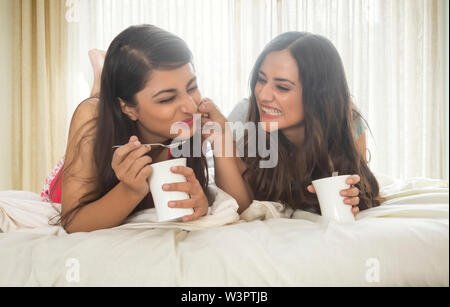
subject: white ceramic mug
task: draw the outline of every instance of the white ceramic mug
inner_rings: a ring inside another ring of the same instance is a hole
[[[318,198],[322,216],[327,219],[345,223],[354,222],[355,220],[352,210],[352,206],[344,203],[344,197],[340,195],[340,192],[350,187],[346,182],[350,175],[343,175],[341,176],[336,176],[324,178],[318,180],[312,181],[314,187]]]
[[[186,158],[181,158],[175,159],[152,164],[153,171],[149,183],[150,189],[158,217],[158,222],[177,221],[181,220],[182,216],[194,214],[193,208],[172,208],[168,207],[169,200],[170,201],[189,199],[190,197],[188,193],[179,191],[164,191],[161,187],[165,184],[180,182],[186,182],[186,178],[182,175],[173,173],[170,169],[174,166],[186,166]]]

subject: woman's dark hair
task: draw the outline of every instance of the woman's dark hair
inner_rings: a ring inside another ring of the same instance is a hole
[[[341,58],[332,43],[324,37],[304,32],[286,32],[272,40],[258,57],[253,69],[250,82],[251,94],[247,120],[257,124],[260,120],[255,94],[255,87],[258,81],[258,75],[260,68],[268,54],[275,51],[288,50],[297,63],[302,90],[304,136],[304,141],[301,148],[296,148],[283,134],[281,130],[278,136],[278,165],[274,168],[259,168],[260,156],[243,158],[247,168],[243,175],[247,177],[253,190],[255,199],[264,200],[280,201],[293,208],[320,213],[317,196],[306,190],[313,180],[331,176],[334,171],[344,174],[359,174],[361,181],[356,186],[361,190],[359,208],[362,210],[379,205],[379,187],[377,181],[357,147],[354,131],[354,120],[361,116],[352,103]],[[246,146],[250,141],[247,137]]]
[[[60,217],[58,223],[66,227],[80,209],[102,197],[119,182],[111,166],[113,154],[112,145],[126,144],[132,135],[138,135],[137,123],[123,113],[119,102],[119,98],[131,107],[137,107],[136,94],[144,88],[154,69],[175,69],[192,62],[193,56],[185,42],[176,35],[152,25],[130,26],[118,35],[112,42],[107,51],[101,77],[101,86],[98,107],[98,116],[87,123],[90,133],[84,133],[77,145],[78,153],[84,142],[94,139],[93,151],[95,166],[95,176],[88,181],[95,184],[96,189],[82,196],[75,207]],[[207,193],[208,178],[207,165],[205,157],[194,157],[190,155],[187,159],[187,166],[192,168],[205,193]],[[64,174],[70,168],[74,161],[65,161]],[[142,208],[145,197],[135,210]],[[75,154],[75,158],[79,155]]]

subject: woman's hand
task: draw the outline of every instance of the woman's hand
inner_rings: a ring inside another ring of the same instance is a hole
[[[195,214],[183,216],[182,219],[183,222],[195,220],[196,219],[207,214],[209,205],[208,200],[199,182],[195,176],[194,172],[191,168],[182,166],[176,166],[171,168],[172,173],[181,174],[186,177],[187,182],[181,182],[168,184],[164,184],[162,188],[165,191],[180,191],[188,193],[190,195],[190,199],[173,201],[169,202],[168,206],[172,208],[193,208]]]
[[[358,207],[360,199],[359,198],[359,194],[360,192],[358,188],[353,186],[354,185],[360,182],[360,176],[358,175],[353,175],[348,178],[347,177],[346,183],[350,185],[349,189],[342,190],[339,195],[346,197],[344,200],[344,204],[351,205],[352,207],[352,213],[355,215],[359,213],[359,209]],[[313,185],[309,185],[307,188],[309,192],[314,193],[316,193]]]
[[[133,135],[130,139],[128,144],[117,149],[114,153],[111,164],[117,178],[129,189],[140,197],[145,197],[149,192],[149,185],[147,179],[152,173],[152,168],[150,165],[152,158],[145,154],[150,151],[150,147],[142,146],[137,137]]]
[[[214,149],[214,143],[219,142],[224,145],[224,142],[226,133],[230,133],[231,131],[230,127],[228,127],[226,117],[221,113],[219,109],[210,98],[202,98],[198,109],[202,116],[202,127],[209,127],[213,128],[211,133],[207,134],[202,133],[202,137],[205,139],[207,138],[212,141],[212,146]]]

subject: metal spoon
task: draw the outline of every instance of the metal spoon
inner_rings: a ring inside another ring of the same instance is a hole
[[[180,141],[182,142],[174,143],[167,145],[159,143],[147,144],[142,144],[142,146],[163,146],[163,147],[171,149],[176,148],[180,146],[186,142],[188,141]],[[111,148],[119,148],[126,145],[116,145]]]

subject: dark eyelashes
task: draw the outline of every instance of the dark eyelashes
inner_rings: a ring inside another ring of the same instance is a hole
[[[283,91],[289,91],[289,89],[284,87],[278,86],[277,87],[277,88]]]
[[[283,87],[278,85],[277,87],[279,90],[284,91],[286,92],[290,90],[289,88]],[[267,81],[259,77],[257,78],[257,82],[266,83]]]
[[[174,100],[175,96],[173,97],[171,97],[171,98],[159,101],[159,103],[166,103],[170,102]]]
[[[174,97],[171,97],[167,99],[159,101],[159,103],[164,104],[164,103],[168,103],[174,100],[176,96],[172,96]],[[188,92],[192,92],[197,90],[198,88],[198,86],[195,86],[193,87],[189,89],[188,88]]]
[[[259,82],[265,82],[267,81],[259,77],[258,76],[256,81]]]

